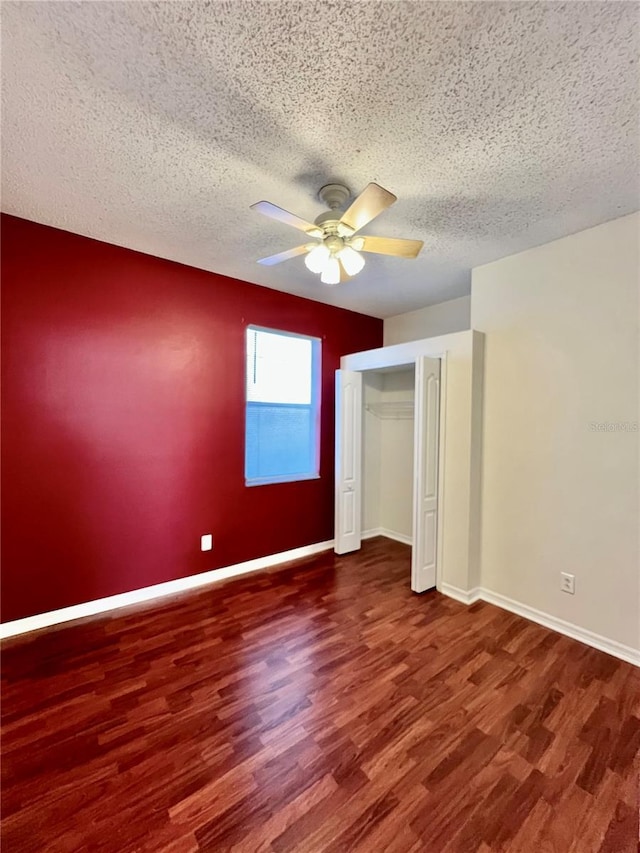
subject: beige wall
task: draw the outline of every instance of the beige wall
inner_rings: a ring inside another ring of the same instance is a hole
[[[394,316],[384,320],[384,346],[462,331],[470,329],[470,296],[465,296],[414,311]]]
[[[638,540],[639,512],[639,432],[631,431],[638,422],[638,308],[640,215],[634,214],[473,270],[471,314],[472,327],[485,333],[485,360],[482,465],[481,583],[484,588],[629,647],[640,648],[640,570]],[[577,590],[573,596],[560,592],[560,571],[575,573]],[[593,424],[627,424],[629,431],[620,426],[601,432]]]

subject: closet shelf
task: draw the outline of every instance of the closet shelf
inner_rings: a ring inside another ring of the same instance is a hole
[[[368,403],[365,408],[376,416],[383,419],[410,419],[414,417],[414,404],[413,400],[392,401]]]

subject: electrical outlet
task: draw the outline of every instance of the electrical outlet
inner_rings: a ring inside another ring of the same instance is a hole
[[[212,534],[206,534],[201,536],[201,551],[209,551],[213,549],[213,538]]]
[[[569,573],[561,572],[561,591],[573,595],[575,592],[575,575]]]

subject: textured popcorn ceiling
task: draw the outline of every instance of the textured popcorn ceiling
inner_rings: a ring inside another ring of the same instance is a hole
[[[622,2],[246,2],[6,2],[2,3],[3,140],[3,209],[17,215],[198,267],[379,316],[390,315],[469,293],[469,268],[628,213],[639,206],[638,4]],[[298,232],[249,210],[249,204],[265,198],[311,220],[324,209],[314,196],[321,184],[340,179],[357,192],[373,179],[397,194],[400,201],[366,229],[369,233],[423,239],[426,247],[416,261],[368,255],[365,270],[351,282],[332,288],[322,285],[298,258],[268,269],[256,265],[256,259],[303,243]]]

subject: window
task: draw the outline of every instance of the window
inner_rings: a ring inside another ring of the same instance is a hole
[[[319,476],[320,347],[320,340],[293,334],[249,326],[246,333],[246,412],[245,477],[247,486],[315,478]]]

